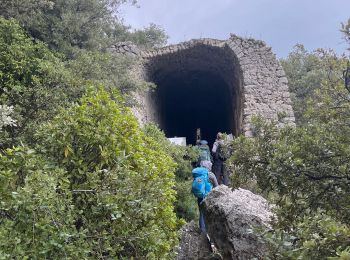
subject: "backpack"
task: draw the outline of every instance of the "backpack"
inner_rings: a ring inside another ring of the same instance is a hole
[[[201,147],[200,145],[199,150],[199,162],[204,161],[211,161],[210,155],[210,151],[209,151],[208,147]]]
[[[209,174],[208,169],[207,169],[203,167],[198,167],[194,169],[193,168],[192,175],[194,179],[192,183],[192,192],[196,198],[203,198],[207,196],[207,194],[211,191],[212,187],[210,182],[209,181]]]
[[[228,145],[221,142],[220,142],[217,149],[218,158],[221,160],[225,161],[226,160],[231,156],[231,151]]]

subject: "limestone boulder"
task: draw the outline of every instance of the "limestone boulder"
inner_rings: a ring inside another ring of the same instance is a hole
[[[264,244],[254,232],[257,227],[268,228],[273,215],[266,200],[262,197],[244,189],[237,189],[233,191],[226,186],[220,185],[211,192],[203,202],[207,230],[212,240],[219,251],[223,259],[264,259],[264,255],[265,249]]]

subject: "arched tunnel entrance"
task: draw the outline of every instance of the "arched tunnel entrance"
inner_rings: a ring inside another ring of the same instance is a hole
[[[230,96],[230,90],[226,83],[221,78],[214,74],[209,72],[195,71],[189,71],[185,73],[174,73],[169,75],[160,82],[158,82],[158,88],[157,92],[159,105],[160,121],[160,126],[165,132],[167,136],[177,136],[186,137],[188,143],[195,143],[196,133],[197,128],[201,128],[201,134],[203,138],[212,141],[218,131],[232,133],[234,128],[232,112],[232,106]]]
[[[224,132],[229,134],[238,135],[241,130],[242,111],[241,110],[241,72],[236,58],[231,49],[224,47],[214,47],[201,44],[191,48],[152,58],[147,65],[147,75],[149,80],[155,83],[157,87],[149,97],[154,116],[154,120],[165,133],[167,137],[186,137],[187,144],[194,144],[196,137],[196,129],[200,128],[201,132],[202,138],[208,140],[211,145],[214,141],[217,132]]]

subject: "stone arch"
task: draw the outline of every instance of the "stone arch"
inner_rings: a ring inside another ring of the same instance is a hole
[[[150,121],[156,122],[167,132],[167,124],[162,112],[166,111],[163,98],[167,95],[161,92],[171,87],[170,81],[178,79],[191,80],[191,75],[202,75],[207,81],[211,79],[222,82],[215,89],[222,94],[215,96],[215,91],[210,92],[207,85],[208,92],[225,102],[226,94],[231,98],[229,118],[221,118],[228,121],[229,131],[236,135],[243,134],[247,136],[252,136],[251,120],[252,116],[259,115],[267,119],[276,121],[280,126],[287,125],[294,125],[294,118],[288,86],[288,82],[282,67],[271,50],[264,42],[252,39],[245,39],[232,35],[228,40],[200,39],[148,51],[141,51],[125,46],[117,48],[117,52],[130,52],[142,58],[141,73],[143,79],[154,82],[158,85],[158,90],[151,92],[139,94],[140,107],[133,109],[141,124]],[[183,82],[170,92],[177,94],[184,91],[182,87]],[[179,106],[184,105],[180,103],[172,106]]]
[[[221,46],[217,44],[212,44],[199,41],[175,52],[172,52],[161,55],[156,55],[149,59],[145,65],[146,79],[157,84],[156,90],[148,96],[149,109],[148,114],[152,121],[156,121],[168,136],[186,136],[189,143],[194,143],[195,130],[200,127],[204,137],[212,142],[218,131],[233,133],[235,135],[240,135],[242,127],[242,74],[237,58],[228,46]]]

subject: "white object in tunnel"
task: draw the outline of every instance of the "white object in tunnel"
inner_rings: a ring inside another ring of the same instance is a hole
[[[168,138],[168,140],[172,143],[176,145],[185,146],[186,146],[186,137],[175,137],[171,138]]]

